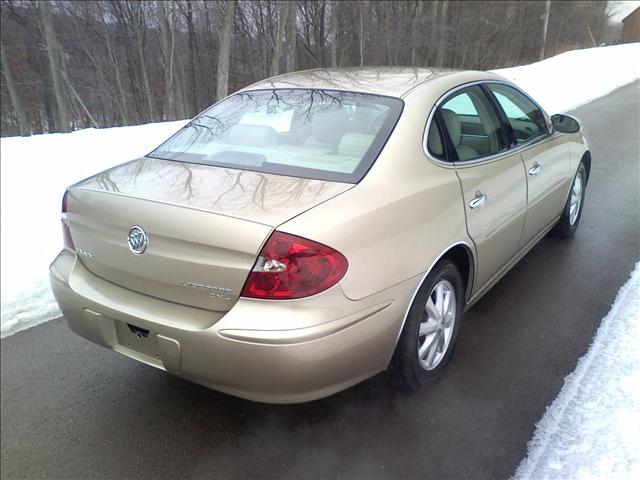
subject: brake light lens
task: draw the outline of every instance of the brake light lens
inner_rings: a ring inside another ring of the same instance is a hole
[[[75,248],[71,236],[67,214],[67,191],[65,191],[62,201],[61,214],[62,227],[63,241],[64,247],[74,250]]]
[[[241,296],[250,298],[269,299],[293,299],[307,297],[321,292],[331,287],[341,280],[347,271],[348,263],[345,257],[334,249],[310,240],[281,232],[274,232],[267,241],[261,251],[254,267],[245,283]]]

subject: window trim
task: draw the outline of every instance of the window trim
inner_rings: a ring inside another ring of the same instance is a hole
[[[429,127],[435,116],[436,111],[449,96],[459,90],[475,85],[480,85],[484,90],[483,86],[487,84],[502,84],[514,88],[530,100],[542,111],[548,127],[548,114],[541,106],[521,89],[517,86],[507,81],[503,81],[498,79],[493,80],[477,80],[458,85],[442,94],[433,105],[429,114],[423,133],[422,145],[425,156],[433,163],[438,166],[450,168],[473,166],[499,161],[505,157],[522,151],[530,147],[557,135],[557,133],[550,128],[548,135],[536,137],[527,143],[507,149],[492,155],[462,162],[448,159],[443,160],[435,157],[429,152],[427,143]],[[501,115],[505,115],[503,111],[499,116],[502,123],[503,121]]]

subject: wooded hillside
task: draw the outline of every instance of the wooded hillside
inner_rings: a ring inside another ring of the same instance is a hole
[[[1,0],[1,66],[2,72],[0,125],[3,136],[47,132],[64,132],[89,126],[108,127],[191,117],[221,97],[257,80],[288,71],[320,67],[371,65],[410,65],[484,70],[526,63],[573,48],[590,47],[613,40],[612,28],[607,22],[606,1],[552,1],[547,11],[547,1],[355,1],[315,0],[279,1],[262,0],[218,1],[185,0],[169,1],[49,1]],[[549,24],[544,42],[545,17]]]

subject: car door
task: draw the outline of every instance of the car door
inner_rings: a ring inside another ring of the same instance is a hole
[[[508,136],[501,122],[496,108],[480,85],[473,85],[454,92],[442,102],[436,113],[436,118],[445,133],[445,140],[451,152],[461,188],[465,209],[468,234],[475,244],[477,252],[477,266],[474,290],[472,294],[476,294],[491,282],[518,252],[526,210],[526,181],[524,167],[519,154],[512,154],[509,150]]]
[[[521,243],[522,248],[537,237],[542,231],[559,217],[564,206],[571,178],[571,168],[568,148],[561,135],[551,135],[543,112],[534,102],[521,92],[508,85],[497,83],[488,83],[487,87],[504,113],[512,143],[522,156],[526,172],[527,184],[527,211]]]

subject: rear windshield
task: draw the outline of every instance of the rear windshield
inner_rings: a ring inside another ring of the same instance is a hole
[[[377,157],[394,127],[402,110],[403,102],[397,98],[340,91],[300,89],[273,89],[237,93],[206,110],[150,154],[150,157],[322,180],[356,183],[364,176]]]

